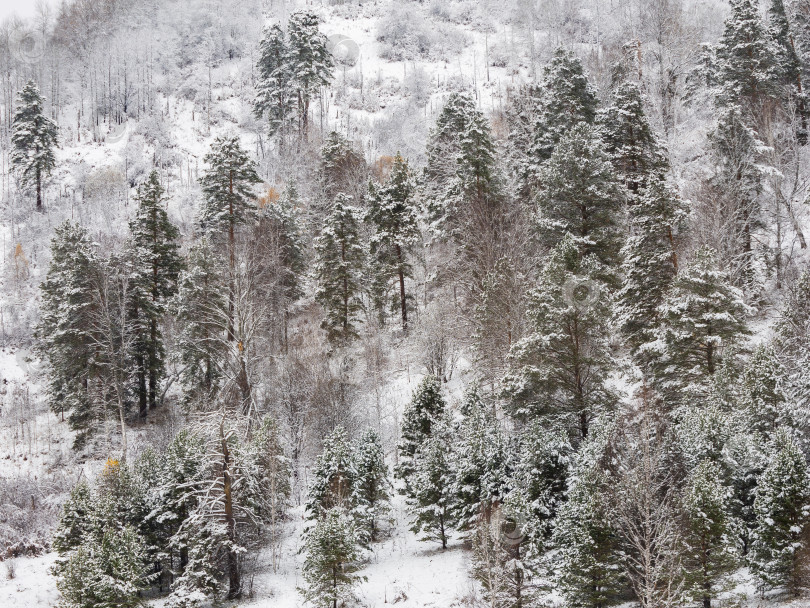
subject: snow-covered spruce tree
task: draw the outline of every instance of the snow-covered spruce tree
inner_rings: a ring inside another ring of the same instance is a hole
[[[94,608],[98,606],[136,606],[142,603],[140,592],[149,587],[152,578],[148,565],[151,558],[143,536],[147,506],[144,484],[126,465],[110,459],[94,484],[81,483],[72,491],[54,536],[54,546],[60,554],[51,572],[57,577],[57,587],[62,595],[61,606],[68,608]]]
[[[802,63],[798,55],[794,41],[793,29],[787,14],[784,0],[770,0],[767,13],[768,17],[767,33],[776,52],[773,58],[779,83],[783,85],[796,99],[797,106],[802,110],[805,104],[802,75]]]
[[[452,230],[448,224],[455,221],[455,192],[461,152],[460,139],[473,123],[480,123],[484,118],[478,111],[473,100],[469,95],[453,93],[448,98],[430,134],[427,146],[427,161],[422,175],[421,184],[429,218],[432,222],[435,231]]]
[[[776,326],[776,337],[775,344],[779,358],[787,374],[783,379],[784,390],[790,395],[790,399],[800,410],[807,411],[810,400],[810,272],[804,271],[796,281],[791,285],[783,303],[781,314]],[[810,422],[806,417],[798,422],[804,426]]]
[[[623,282],[616,299],[616,318],[633,354],[637,353],[642,344],[652,341],[659,322],[659,309],[674,280],[678,270],[678,251],[679,237],[685,229],[687,214],[686,205],[664,178],[657,176],[652,176],[629,210],[630,222],[630,234],[622,251],[623,265]]]
[[[99,542],[92,536],[84,540],[79,547],[65,562],[54,567],[54,572],[57,576],[57,587],[61,595],[60,608],[129,608],[143,605],[142,591],[148,587],[148,580],[144,574],[146,554],[142,538],[128,525],[121,530],[110,529],[105,532]]]
[[[313,470],[313,478],[308,492],[307,511],[307,520],[316,521],[322,518],[326,512],[334,507],[338,507],[350,513],[354,506],[355,489],[357,480],[356,462],[353,453],[352,446],[343,427],[337,427],[329,436],[324,439],[322,451],[318,457]]]
[[[748,308],[742,298],[741,292],[730,284],[726,273],[717,268],[715,252],[705,247],[696,251],[689,263],[676,277],[671,290],[660,310],[662,324],[657,342],[651,344],[647,353],[651,358],[651,367],[657,390],[674,406],[693,396],[704,396],[708,393],[713,375],[720,365],[727,350],[749,333],[746,322]]]
[[[39,351],[45,362],[48,373],[48,398],[51,409],[63,417],[68,412],[70,426],[77,433],[74,439],[74,447],[81,448],[94,432],[102,413],[98,409],[91,391],[93,380],[99,373],[96,363],[97,356],[94,344],[93,312],[96,304],[92,291],[93,276],[98,270],[96,247],[89,237],[87,230],[76,224],[67,221],[55,229],[51,247],[51,263],[41,289],[40,321],[36,331],[39,342]]]
[[[449,420],[444,419],[433,419],[430,435],[423,439],[411,461],[412,472],[409,477],[409,486],[407,502],[412,515],[411,531],[419,535],[421,541],[437,541],[441,543],[442,549],[446,549],[451,530],[456,526],[454,498],[452,487],[454,477]]]
[[[317,608],[337,608],[355,600],[354,587],[364,578],[357,574],[359,568],[360,550],[356,538],[353,517],[342,507],[331,507],[324,512],[322,516],[306,534],[303,549],[305,556],[303,575],[306,586],[300,590],[308,603]]]
[[[256,485],[248,478],[261,472],[245,455],[249,453],[238,437],[235,429],[226,424],[225,409],[213,413],[201,423],[197,431],[204,445],[207,465],[194,482],[185,484],[185,493],[176,499],[195,506],[180,527],[173,541],[180,545],[186,543],[189,548],[188,561],[182,574],[174,583],[170,603],[179,606],[188,606],[220,593],[223,586],[220,581],[227,579],[227,599],[238,599],[243,593],[241,555],[256,537],[264,522],[248,490]]]
[[[254,218],[255,212],[255,197],[252,190],[253,185],[262,182],[256,171],[256,164],[242,148],[237,136],[217,137],[210,151],[203,159],[209,168],[200,180],[202,190],[205,196],[200,218],[203,227],[207,233],[217,236],[227,233],[228,275],[229,286],[228,293],[228,340],[234,340],[233,316],[234,310],[234,279],[236,263],[235,238],[236,227]]]
[[[320,234],[315,242],[316,259],[314,271],[318,286],[315,295],[316,301],[323,307],[325,315],[322,325],[330,341],[339,344],[344,344],[358,337],[357,325],[359,313],[363,310],[362,293],[362,275],[366,255],[360,236],[361,214],[359,209],[351,205],[351,200],[345,195],[339,194]]]
[[[770,461],[758,481],[754,506],[756,517],[755,533],[748,559],[752,571],[765,586],[772,587],[785,587],[794,597],[801,591],[805,565],[800,558],[807,549],[807,529],[810,524],[810,484],[806,460],[794,439],[786,431],[780,431],[773,439],[770,449]]]
[[[223,379],[223,362],[226,355],[222,340],[228,329],[228,305],[226,295],[227,283],[224,277],[224,270],[209,238],[204,236],[190,249],[185,270],[180,274],[178,291],[173,308],[180,328],[179,345],[185,401],[187,405],[204,410],[213,401]]]
[[[366,221],[372,225],[374,230],[371,240],[370,252],[382,274],[383,281],[387,283],[394,279],[398,284],[398,300],[403,330],[408,330],[407,298],[405,280],[412,277],[412,269],[409,258],[419,238],[416,202],[415,204],[413,182],[407,162],[398,152],[394,159],[389,176],[385,183],[379,187],[372,186],[369,195],[369,205],[366,215]]]
[[[685,533],[684,564],[687,575],[687,595],[701,601],[703,608],[711,608],[711,601],[732,587],[731,575],[740,564],[735,529],[737,525],[730,512],[731,490],[723,484],[723,474],[719,465],[709,460],[703,460],[689,475],[682,502],[687,521]]]
[[[385,456],[379,435],[374,429],[368,429],[359,438],[354,449],[354,468],[356,476],[353,491],[353,498],[355,517],[358,522],[358,534],[362,544],[366,545],[377,540],[380,532],[380,523],[390,511],[390,496],[391,486],[388,467],[385,462]]]
[[[659,174],[667,169],[668,163],[665,154],[652,129],[645,113],[641,92],[635,83],[625,82],[619,86],[613,94],[610,106],[600,112],[598,118],[603,140],[617,174],[632,195],[639,194],[651,176]],[[631,204],[636,201],[632,197]]]
[[[137,334],[134,344],[134,355],[137,371],[137,385],[135,389],[138,400],[140,417],[145,418],[149,409],[157,406],[159,384],[165,373],[165,349],[161,323],[166,310],[166,302],[177,292],[177,280],[182,267],[182,260],[178,252],[179,231],[171,222],[165,209],[164,189],[160,183],[157,171],[153,171],[145,182],[139,186],[136,197],[139,206],[134,219],[130,222],[131,242],[137,276],[133,285],[131,307],[132,320],[137,328]]]
[[[586,438],[591,419],[614,406],[615,398],[605,383],[611,364],[608,348],[608,321],[610,314],[610,293],[598,280],[602,266],[591,256],[581,258],[578,240],[566,232],[560,243],[551,251],[535,288],[530,292],[528,309],[529,329],[526,336],[513,347],[511,355],[511,370],[504,379],[504,392],[511,415],[520,420],[541,418],[562,426],[581,439]]]
[[[12,123],[10,162],[12,166],[20,172],[21,183],[27,187],[34,186],[36,193],[36,208],[39,212],[42,208],[42,190],[43,182],[56,166],[55,150],[57,143],[57,126],[45,115],[44,100],[35,81],[29,81],[19,93]]]
[[[542,189],[537,198],[537,229],[541,242],[550,247],[557,243],[567,234],[574,239],[581,257],[593,255],[608,268],[617,266],[622,239],[621,219],[624,195],[623,190],[596,130],[585,123],[574,127],[563,136],[541,172]]]
[[[53,535],[53,547],[61,556],[80,546],[83,540],[89,537],[93,532],[94,517],[91,516],[96,507],[94,494],[89,483],[81,480],[71,491],[68,500],[64,503],[60,520]]]
[[[502,501],[508,490],[508,449],[497,419],[491,410],[480,404],[472,407],[470,412],[461,423],[454,444],[452,457],[454,477],[452,488],[454,515],[458,531],[474,531],[480,520],[487,522],[491,521],[493,508]]]
[[[530,156],[532,164],[529,168],[529,174],[536,174],[543,163],[551,157],[559,141],[565,137],[573,128],[582,123],[590,125],[594,122],[598,103],[594,89],[587,79],[580,60],[570,51],[559,47],[555,52],[551,60],[544,70],[538,116],[535,124]]]
[[[770,38],[760,15],[758,3],[753,0],[730,0],[731,13],[724,23],[724,32],[719,42],[714,49],[710,80],[719,88],[718,104],[743,104],[747,110],[754,110],[762,101],[775,94],[778,74],[774,61],[778,51]]]
[[[484,283],[500,261],[505,258],[514,265],[519,265],[524,249],[511,246],[511,237],[520,226],[520,210],[509,200],[498,162],[497,152],[488,121],[469,95],[455,93],[450,95],[431,134],[427,151],[428,161],[422,178],[422,194],[426,204],[430,228],[459,250],[447,266],[447,272],[475,301],[480,299]]]
[[[756,348],[746,364],[742,374],[739,388],[740,394],[740,404],[748,416],[747,422],[749,431],[755,431],[761,434],[764,440],[768,440],[781,428],[796,428],[800,422],[800,413],[792,405],[783,387],[787,375],[786,371],[777,358],[772,346],[761,345]]]
[[[257,85],[257,95],[254,101],[254,111],[257,117],[267,116],[270,136],[278,134],[283,147],[288,129],[295,120],[295,100],[292,68],[290,60],[290,51],[287,44],[285,33],[277,23],[264,30],[259,47],[260,57],[257,63],[259,78]]]
[[[605,448],[606,429],[601,429],[591,436],[580,452],[569,483],[566,502],[560,509],[553,532],[552,541],[557,550],[554,555],[557,585],[568,606],[575,608],[601,608],[616,602],[627,587],[623,574],[620,540],[612,526],[604,476],[599,464]]]
[[[327,38],[319,29],[319,19],[315,13],[308,11],[298,11],[291,15],[288,22],[287,40],[288,50],[288,67],[297,96],[299,120],[299,132],[303,140],[307,139],[309,123],[309,110],[312,99],[318,97],[321,88],[329,85],[333,76],[334,60],[327,47]]]
[[[190,541],[189,535],[183,525],[199,503],[195,495],[188,492],[188,488],[202,481],[207,471],[207,457],[202,439],[185,428],[179,432],[160,456],[160,462],[153,480],[147,494],[147,500],[150,510],[146,523],[151,528],[153,539],[158,548],[157,560],[176,578],[182,575],[189,561]]]
[[[523,532],[534,547],[529,547],[537,554],[545,546],[552,529],[553,521],[565,500],[567,483],[574,457],[574,452],[567,430],[548,427],[536,420],[525,426],[521,431],[517,448],[519,459],[514,463],[510,482],[513,488],[519,488],[525,495],[529,510],[523,528]]]
[[[445,415],[446,402],[441,393],[441,384],[435,376],[427,375],[423,379],[415,391],[410,403],[404,411],[401,426],[401,437],[397,446],[399,462],[395,470],[395,476],[404,481],[406,495],[410,492],[411,477],[416,469],[414,460],[417,452],[425,441],[432,435],[434,425]]]

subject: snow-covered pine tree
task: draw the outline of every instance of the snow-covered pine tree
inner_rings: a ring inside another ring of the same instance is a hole
[[[804,271],[790,287],[784,301],[780,318],[776,325],[777,336],[775,342],[778,356],[787,374],[783,379],[783,387],[790,399],[800,411],[807,411],[810,403],[810,272]],[[810,421],[805,417],[797,423],[806,426]]]
[[[743,371],[739,388],[741,404],[748,417],[747,424],[749,431],[759,432],[765,441],[770,440],[779,428],[795,429],[799,422],[800,414],[793,407],[783,387],[784,381],[787,376],[786,371],[779,361],[772,346],[768,345],[759,345],[748,360]]]
[[[635,83],[625,82],[619,86],[613,94],[611,105],[599,113],[598,120],[606,150],[610,156],[617,175],[631,194],[631,203],[636,202],[632,195],[638,195],[651,176],[660,174],[668,168],[668,163],[665,153],[655,135],[645,113],[641,92]]]
[[[42,189],[44,181],[56,166],[55,149],[57,145],[57,128],[53,121],[45,115],[44,100],[35,82],[29,80],[18,95],[16,107],[12,121],[11,150],[9,158],[11,165],[19,171],[22,184],[27,187],[34,186],[36,193],[36,210],[42,210]]]
[[[758,480],[754,510],[756,514],[756,527],[748,560],[752,571],[764,585],[771,587],[785,587],[794,597],[801,591],[805,565],[800,558],[807,549],[807,529],[810,524],[810,483],[806,461],[794,438],[786,431],[779,431],[773,439],[769,450],[771,455],[768,465]]]
[[[206,232],[218,236],[225,232],[227,236],[228,270],[228,340],[235,340],[233,324],[235,290],[234,283],[236,263],[235,238],[236,227],[254,218],[255,210],[255,197],[252,186],[262,181],[256,172],[256,164],[244,150],[236,136],[225,136],[215,140],[209,153],[205,155],[204,162],[208,164],[208,170],[199,181],[205,197],[201,212],[200,220]]]
[[[733,493],[724,485],[722,470],[718,464],[709,460],[703,460],[689,475],[683,499],[683,506],[687,521],[685,537],[684,565],[687,573],[687,594],[701,601],[703,608],[711,608],[711,601],[730,589],[733,584],[730,577],[740,564],[735,529],[737,525],[728,509]]]
[[[165,348],[161,325],[167,302],[177,292],[177,280],[182,267],[182,260],[178,252],[179,231],[171,222],[165,209],[164,189],[160,183],[157,171],[152,171],[148,179],[139,186],[136,197],[139,206],[134,219],[130,223],[131,239],[137,274],[132,292],[131,313],[138,330],[134,345],[134,353],[137,370],[137,385],[135,391],[138,397],[140,418],[146,418],[148,410],[157,407],[159,384],[165,373]]]
[[[749,333],[746,320],[749,309],[743,300],[741,292],[729,283],[727,274],[717,268],[714,250],[704,247],[697,250],[688,264],[676,277],[671,290],[660,310],[662,324],[657,341],[650,345],[646,355],[651,357],[651,367],[657,390],[674,406],[690,398],[707,395],[715,372],[719,367],[727,350]]]
[[[581,257],[593,255],[609,269],[617,265],[622,244],[622,215],[624,195],[623,190],[596,130],[586,124],[579,124],[565,134],[544,166],[540,179],[543,186],[537,198],[538,213],[537,226],[541,242],[551,248],[567,234],[575,240]]]
[[[67,221],[55,229],[51,247],[51,263],[41,289],[40,321],[36,331],[39,339],[39,351],[45,362],[48,375],[48,397],[51,409],[63,417],[68,412],[70,427],[77,432],[73,446],[80,449],[95,431],[101,414],[91,392],[93,380],[100,373],[97,367],[93,319],[96,304],[92,290],[93,278],[98,271],[96,247],[89,237],[87,230],[76,224]]]
[[[204,480],[208,464],[203,439],[184,428],[174,437],[160,457],[160,463],[153,482],[148,491],[147,496],[150,512],[146,519],[152,529],[155,543],[159,546],[157,558],[171,573],[174,578],[180,577],[184,572],[189,561],[191,539],[183,525],[199,503],[196,496],[188,492],[188,488]]]
[[[546,543],[551,532],[553,521],[566,498],[565,494],[569,476],[574,457],[574,451],[567,431],[563,429],[548,428],[536,419],[521,429],[517,450],[519,457],[513,466],[511,485],[525,494],[529,511],[526,515],[523,532],[534,546],[535,553],[539,553]]]
[[[553,532],[552,542],[556,550],[554,555],[556,583],[567,604],[575,608],[601,608],[615,602],[627,587],[622,570],[620,541],[611,522],[603,472],[598,464],[604,452],[607,428],[593,433],[579,454],[569,482],[567,500],[560,509]]]
[[[329,436],[324,439],[322,451],[318,457],[313,470],[313,478],[308,493],[308,499],[306,507],[308,520],[312,521],[321,519],[327,511],[336,506],[348,512],[352,512],[357,479],[356,463],[351,444],[343,427],[337,427]]]
[[[395,280],[398,284],[398,298],[403,330],[408,329],[407,299],[405,280],[412,277],[412,269],[409,258],[419,238],[416,204],[414,198],[413,180],[406,160],[398,153],[394,158],[389,177],[381,187],[372,186],[369,195],[369,205],[366,215],[366,221],[372,225],[374,230],[371,240],[370,252],[383,274],[382,280],[386,283]]]
[[[63,504],[61,517],[53,536],[53,547],[60,555],[64,555],[80,546],[83,540],[93,533],[93,525],[94,519],[91,515],[95,508],[95,497],[89,483],[81,480],[71,491],[68,500]]]
[[[206,456],[206,467],[193,482],[184,484],[185,493],[175,498],[181,502],[194,506],[175,537],[180,545],[187,541],[189,548],[189,560],[182,574],[173,587],[172,602],[181,605],[192,600],[198,601],[221,590],[220,580],[227,578],[227,599],[238,599],[243,593],[242,579],[243,567],[240,555],[246,551],[246,546],[262,520],[252,509],[253,505],[243,490],[252,486],[245,477],[255,471],[243,467],[241,446],[235,428],[226,425],[226,415],[224,409],[202,422],[199,431]]]
[[[591,420],[600,413],[612,408],[615,398],[605,382],[611,363],[608,348],[608,321],[610,314],[610,294],[599,280],[602,267],[591,255],[582,259],[579,247],[580,241],[566,232],[557,246],[551,251],[535,288],[530,292],[528,305],[529,329],[526,336],[512,348],[512,369],[504,380],[504,390],[511,415],[520,420],[541,419],[566,428],[581,439],[586,438]]]
[[[322,88],[328,86],[333,76],[334,60],[327,46],[327,38],[319,29],[319,19],[315,13],[304,10],[293,13],[289,18],[287,36],[289,71],[297,93],[299,120],[299,132],[304,140],[307,141],[309,122],[310,102],[319,95]]]
[[[143,605],[142,591],[150,586],[144,572],[146,554],[142,539],[132,527],[126,526],[123,530],[109,529],[102,536],[100,542],[93,537],[86,538],[75,552],[63,563],[55,565],[53,572],[57,575],[57,587],[61,594],[60,608],[132,608]]]
[[[598,103],[594,89],[587,79],[580,61],[572,52],[560,47],[554,53],[551,60],[544,70],[538,119],[535,125],[532,145],[530,155],[533,164],[529,172],[536,174],[542,164],[551,157],[559,141],[565,137],[573,128],[582,123],[589,125],[594,122]]]
[[[285,33],[277,23],[264,30],[259,47],[260,57],[257,63],[259,78],[257,85],[257,95],[254,101],[254,111],[257,117],[267,116],[270,136],[278,134],[283,147],[288,130],[295,117],[295,103],[292,67]]]
[[[228,327],[228,305],[225,293],[227,286],[220,258],[216,255],[210,239],[204,236],[194,245],[189,253],[185,270],[180,274],[178,291],[173,308],[180,328],[179,345],[185,403],[204,410],[213,402],[223,377],[223,368],[226,352],[223,343]]]
[[[143,535],[147,510],[145,489],[140,479],[125,465],[109,458],[102,472],[93,485],[83,482],[77,485],[63,509],[63,514],[54,537],[54,546],[60,555],[51,571],[57,577],[57,587],[63,596],[60,605],[67,608],[124,607],[136,606],[142,603],[141,592],[149,587],[154,576],[150,572],[150,557]]]
[[[779,83],[786,89],[788,99],[792,97],[802,121],[802,127],[806,129],[806,117],[805,113],[806,101],[802,76],[802,64],[799,58],[794,41],[794,36],[783,0],[770,0],[767,13],[768,17],[768,25],[767,32],[776,51],[773,59]],[[800,131],[798,135],[806,141],[807,131]]]
[[[432,435],[434,426],[445,414],[446,403],[441,393],[441,384],[435,376],[427,375],[422,380],[414,393],[410,403],[404,411],[401,426],[401,436],[397,447],[399,459],[395,472],[396,477],[404,481],[406,495],[410,492],[411,477],[416,469],[414,460],[417,452],[425,441]]]
[[[459,531],[474,531],[481,520],[488,523],[492,517],[493,508],[500,503],[508,492],[508,448],[497,419],[491,410],[480,404],[472,407],[470,412],[461,423],[454,442],[452,459],[454,476],[452,487],[454,516]]]
[[[620,328],[627,340],[632,353],[636,354],[641,345],[650,342],[659,323],[659,309],[674,280],[678,270],[678,248],[680,237],[684,232],[688,215],[686,205],[664,178],[656,175],[650,177],[645,188],[639,194],[629,211],[630,221],[630,234],[622,252],[623,264],[623,282],[616,299],[616,317]]]
[[[449,422],[445,419],[432,419],[430,434],[423,439],[410,463],[412,471],[409,477],[409,488],[407,502],[413,518],[409,529],[420,536],[421,541],[439,541],[444,551],[450,538],[450,532],[456,525],[454,502],[452,487],[454,476]]]
[[[498,163],[496,146],[487,119],[468,94],[452,93],[448,99],[431,134],[427,150],[428,159],[422,178],[422,192],[431,229],[461,249],[449,266],[450,275],[474,298],[479,298],[484,283],[499,261],[513,253],[509,248],[509,235],[513,234],[517,225],[518,209],[510,203]]]
[[[337,608],[355,600],[354,588],[363,577],[355,573],[359,570],[360,551],[356,537],[353,518],[345,509],[335,506],[326,510],[323,515],[306,534],[303,550],[305,557],[303,568],[303,575],[306,585],[301,591],[306,601],[316,608]]]
[[[318,284],[315,299],[323,307],[325,315],[322,325],[330,341],[340,344],[345,344],[358,336],[357,326],[358,314],[363,310],[362,293],[362,273],[366,257],[360,236],[361,214],[359,209],[351,205],[351,199],[340,193],[335,201],[331,212],[319,236],[315,242],[316,260],[314,273]]]
[[[721,92],[718,101],[725,104],[744,104],[748,110],[754,111],[758,104],[774,94],[778,76],[778,70],[775,64],[778,51],[772,43],[759,12],[758,3],[753,0],[730,0],[731,13],[724,23],[724,31],[720,41],[715,50],[715,76]]]
[[[353,491],[354,514],[358,524],[358,534],[362,544],[366,545],[377,540],[380,532],[380,523],[391,510],[390,501],[391,483],[389,477],[389,469],[385,462],[385,455],[379,435],[374,429],[368,429],[359,438],[354,449],[354,468],[356,476]]]

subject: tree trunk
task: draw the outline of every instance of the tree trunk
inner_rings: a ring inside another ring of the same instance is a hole
[[[407,331],[408,327],[408,323],[406,302],[405,281],[403,266],[402,253],[400,245],[397,243],[395,246],[398,263],[398,272],[400,291],[401,309],[402,325],[403,331]]]
[[[238,599],[241,595],[241,580],[238,561],[238,555],[234,547],[236,543],[235,532],[236,524],[233,509],[232,482],[230,467],[230,453],[222,424],[220,425],[220,433],[223,457],[222,468],[224,500],[224,513],[228,539],[230,544],[227,554],[227,565],[229,584],[228,599]]]
[[[150,322],[149,368],[148,371],[149,380],[148,395],[148,404],[150,410],[155,408],[157,404],[157,397],[156,399],[157,390],[157,320],[153,318]]]
[[[41,172],[39,167],[37,167],[36,172],[36,198],[37,196],[36,205],[36,210],[41,212],[42,208],[41,183]]]

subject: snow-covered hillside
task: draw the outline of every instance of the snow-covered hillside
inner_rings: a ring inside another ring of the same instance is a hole
[[[9,19],[0,29],[0,605],[14,607],[360,606],[534,608],[804,607],[810,590],[810,280],[805,236],[810,228],[806,78],[810,73],[810,4],[805,0],[423,0],[67,0],[27,21]]]

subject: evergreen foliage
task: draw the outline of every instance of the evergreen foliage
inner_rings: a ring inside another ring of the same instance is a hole
[[[29,80],[18,95],[17,104],[12,121],[10,162],[20,173],[22,184],[27,187],[34,186],[36,193],[36,210],[42,210],[42,188],[45,180],[56,166],[55,149],[57,145],[57,128],[53,121],[45,115],[44,100],[35,82]]]
[[[794,597],[800,590],[804,567],[800,559],[806,547],[806,533],[810,517],[810,492],[808,484],[808,472],[805,457],[792,437],[784,431],[775,436],[771,446],[771,456],[767,466],[758,481],[754,509],[756,516],[756,529],[749,557],[749,562],[753,573],[768,587],[785,586]]]
[[[315,244],[316,257],[315,268],[315,276],[318,284],[315,299],[324,309],[325,316],[321,327],[326,330],[329,340],[338,344],[344,344],[358,337],[357,323],[359,314],[364,308],[362,298],[362,273],[365,262],[365,253],[360,236],[361,213],[359,209],[351,205],[351,199],[342,194],[337,197],[331,212]]]

